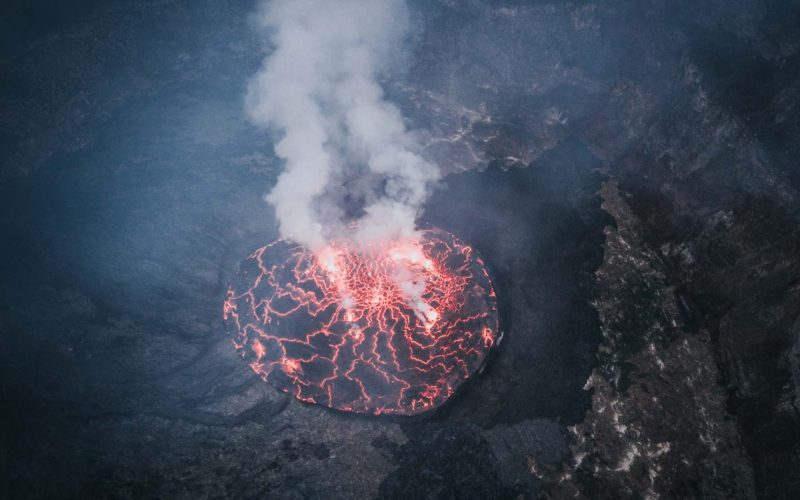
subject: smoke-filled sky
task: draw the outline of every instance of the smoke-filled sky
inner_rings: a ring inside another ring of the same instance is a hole
[[[439,177],[439,169],[420,155],[417,135],[408,129],[399,110],[385,99],[378,78],[397,65],[408,27],[408,16],[404,0],[365,1],[361,0],[280,0],[263,4],[258,14],[259,27],[269,34],[274,47],[249,85],[246,100],[246,111],[253,122],[277,132],[276,154],[285,161],[285,169],[266,199],[274,208],[282,236],[314,249],[329,239],[346,237],[361,242],[371,242],[415,235],[415,220],[434,183]]]

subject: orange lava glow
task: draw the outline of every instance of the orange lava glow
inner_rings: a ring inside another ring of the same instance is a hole
[[[227,294],[223,310],[225,322],[241,355],[264,380],[304,401],[356,413],[413,415],[437,407],[453,395],[457,387],[480,368],[488,352],[497,342],[498,328],[496,296],[484,264],[471,248],[449,233],[436,229],[424,231],[421,241],[403,241],[355,249],[345,243],[332,244],[315,253],[281,240],[261,247],[244,261]]]

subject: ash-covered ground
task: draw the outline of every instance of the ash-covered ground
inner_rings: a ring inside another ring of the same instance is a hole
[[[262,382],[237,355],[223,327],[222,301],[237,264],[251,250],[277,237],[273,215],[263,199],[281,169],[270,138],[247,122],[243,110],[244,87],[264,56],[263,44],[250,25],[253,1],[126,0],[115,2],[5,2],[0,26],[0,496],[7,498],[796,498],[800,484],[800,6],[791,1],[421,1],[410,2],[414,21],[405,75],[382,83],[413,125],[430,131],[426,151],[448,174],[426,208],[423,221],[453,232],[479,250],[494,277],[505,340],[491,355],[485,371],[436,412],[412,418],[364,417],[301,403]]]

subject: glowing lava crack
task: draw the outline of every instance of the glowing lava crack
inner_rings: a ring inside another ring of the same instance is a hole
[[[335,243],[315,253],[281,240],[258,249],[243,262],[224,302],[224,318],[237,348],[253,370],[266,381],[302,400],[352,412],[377,414],[386,413],[409,415],[435,408],[448,399],[461,384],[481,367],[487,354],[497,339],[498,326],[496,297],[486,268],[472,248],[451,234],[438,229],[424,231],[421,242],[403,242],[357,250]]]

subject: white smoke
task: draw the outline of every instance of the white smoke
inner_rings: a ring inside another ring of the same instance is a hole
[[[264,5],[258,16],[259,26],[268,31],[274,48],[249,86],[246,99],[246,111],[253,122],[277,132],[280,138],[275,147],[276,154],[285,161],[285,168],[266,200],[274,207],[282,236],[313,249],[318,248],[332,238],[346,237],[359,242],[371,242],[416,236],[416,219],[420,209],[440,175],[438,167],[422,158],[418,139],[406,126],[399,110],[386,100],[377,78],[397,63],[408,28],[408,16],[404,0],[275,0]],[[355,222],[346,219],[346,200],[357,200],[361,205]]]

